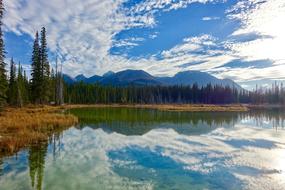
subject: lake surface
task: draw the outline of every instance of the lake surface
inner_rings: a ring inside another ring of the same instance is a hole
[[[184,190],[197,189],[223,189],[227,190],[250,189],[285,189],[285,132],[284,128],[285,112],[281,111],[258,111],[246,113],[201,113],[179,112],[165,112],[153,110],[118,108],[90,108],[69,110],[80,118],[80,124],[69,129],[60,134],[55,135],[45,142],[39,143],[21,151],[17,155],[7,158],[0,158],[0,190],[10,190],[49,189],[53,190],[106,189],[180,189]]]

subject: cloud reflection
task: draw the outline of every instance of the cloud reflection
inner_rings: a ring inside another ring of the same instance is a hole
[[[259,128],[255,125],[248,125],[249,121],[245,118],[234,124],[234,127],[226,128],[216,128],[203,134],[182,134],[171,128],[155,128],[139,135],[127,135],[98,128],[93,129],[87,126],[81,129],[71,128],[62,135],[60,153],[55,157],[49,149],[46,157],[43,184],[43,189],[152,189],[252,189],[284,189],[284,173],[285,169],[283,152],[285,148],[285,131],[266,128]],[[13,169],[4,171],[0,178],[0,189],[18,189],[22,186],[32,190],[29,178],[28,168],[19,170]],[[11,159],[6,159],[4,163],[11,163]],[[12,166],[17,167],[17,163]]]

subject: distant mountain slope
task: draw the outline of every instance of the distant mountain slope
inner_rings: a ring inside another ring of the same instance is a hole
[[[112,71],[110,71],[106,72],[103,76],[103,77],[107,77],[111,75],[116,74]]]
[[[91,84],[97,83],[101,81],[99,80],[102,80],[103,77],[96,75],[93,76],[89,78],[86,78],[84,82]]]
[[[144,71],[140,70],[127,70],[119,72],[118,72],[103,78],[100,82],[101,84],[108,85],[116,85],[120,86],[129,85],[159,85],[160,83],[156,78]]]
[[[206,86],[207,84],[227,86],[234,87],[238,89],[242,89],[243,88],[233,81],[229,79],[219,79],[207,73],[198,71],[186,71],[178,73],[172,77],[155,77],[146,72],[142,70],[126,70],[115,73],[110,71],[102,76],[95,75],[89,78],[88,78],[83,75],[79,75],[74,79],[68,75],[64,75],[64,79],[67,83],[82,82],[80,81],[91,84],[99,83],[103,85],[123,86],[130,85],[162,85],[166,86],[171,85],[192,85],[196,83],[200,86]]]
[[[166,77],[158,78],[160,81],[166,84],[171,85],[192,85],[195,83],[199,84],[199,86],[203,86],[208,84],[210,83],[215,84],[219,82],[219,79],[218,79],[211,75],[210,74],[197,71],[186,71],[184,72],[180,72],[175,75],[172,77]]]
[[[207,84],[218,85],[234,87],[238,89],[242,89],[241,88],[238,84],[233,81],[229,79],[219,79],[207,73],[198,71],[187,71],[183,72],[180,72],[178,73],[172,77],[164,77],[158,78],[159,81],[164,84],[169,85],[192,85],[196,83],[201,87],[202,86],[206,86]]]
[[[70,76],[66,74],[63,74],[63,81],[64,79],[65,83],[70,84],[77,82],[76,79],[75,79]]]
[[[77,76],[76,75],[75,80],[78,82],[83,81],[84,83],[87,78],[82,74]]]

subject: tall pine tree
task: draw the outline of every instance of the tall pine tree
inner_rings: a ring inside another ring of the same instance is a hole
[[[2,28],[3,23],[2,22],[4,11],[4,9],[3,0],[0,0],[0,107],[1,107],[6,104],[6,102],[7,94],[6,96],[8,84],[7,79],[5,67],[6,65],[4,60],[5,56],[4,44]]]
[[[10,68],[10,75],[9,82],[8,99],[8,103],[13,106],[17,105],[16,104],[17,91],[16,76],[16,68],[13,58],[11,59]]]
[[[17,99],[17,104],[15,104],[19,107],[21,107],[26,103],[25,99],[26,101],[26,95],[27,93],[25,87],[23,72],[23,69],[20,63],[19,62],[18,68],[17,85],[17,96],[16,101]]]
[[[41,41],[40,52],[41,71],[41,79],[42,83],[41,88],[42,86],[41,93],[41,103],[48,103],[50,95],[51,89],[50,82],[51,84],[50,77],[50,67],[48,59],[47,41],[46,38],[46,30],[44,26],[41,31],[41,38],[40,43]]]
[[[30,90],[30,84],[28,78],[26,74],[26,72],[24,69],[24,83],[26,94],[26,96],[24,100],[25,102],[25,104],[30,103],[30,96],[31,98],[30,93],[31,95]]]
[[[32,58],[32,64],[31,78],[32,76],[31,83],[31,101],[34,103],[41,103],[41,96],[42,86],[41,88],[42,82],[42,73],[41,58],[40,53],[39,36],[37,31],[36,33],[33,47]]]

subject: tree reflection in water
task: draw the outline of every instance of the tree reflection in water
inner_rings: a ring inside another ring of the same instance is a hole
[[[28,152],[29,156],[28,161],[29,159],[29,166],[31,182],[32,187],[37,190],[42,190],[44,175],[45,163],[45,159],[50,147],[51,152],[52,151],[54,159],[56,159],[56,157],[60,152],[60,144],[61,134],[55,134],[52,136],[47,140],[39,142],[30,146]]]
[[[38,190],[41,190],[42,188],[43,177],[45,164],[45,157],[47,153],[48,146],[48,142],[39,142],[38,144],[32,145],[29,149],[29,161],[30,175],[31,179],[32,187]]]

